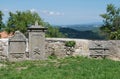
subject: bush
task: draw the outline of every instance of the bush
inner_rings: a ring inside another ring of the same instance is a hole
[[[47,58],[52,59],[57,59],[57,56],[53,53]]]
[[[66,43],[65,41],[65,46],[70,47],[75,47],[76,42],[74,41],[67,41]]]

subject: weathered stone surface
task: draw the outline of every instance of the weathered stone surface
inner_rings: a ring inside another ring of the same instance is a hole
[[[91,52],[93,54],[100,53],[100,54],[104,52],[105,53],[110,54],[106,57],[117,60],[120,60],[120,40],[92,40],[76,39],[59,38],[46,38],[46,42],[45,40],[44,42],[45,38],[46,37],[42,38],[42,34],[44,37],[44,32],[42,31],[37,30],[37,34],[35,30],[33,30],[32,32],[31,30],[31,35],[32,35],[29,40],[29,45],[27,45],[32,47],[26,48],[27,43],[26,45],[25,41],[24,43],[25,39],[21,40],[20,41],[21,37],[18,42],[17,40],[15,39],[17,39],[20,37],[18,35],[17,38],[15,38],[15,36],[14,35],[15,41],[14,39],[13,41],[13,38],[10,43],[9,41],[9,45],[8,44],[8,38],[7,40],[1,39],[0,40],[0,61],[2,60],[6,60],[8,58],[8,54],[9,54],[9,58],[11,57],[12,60],[18,60],[29,59],[29,58],[34,60],[47,58],[49,56],[54,53],[58,58],[61,58],[67,56],[72,56],[70,55],[74,56],[79,55],[86,56],[90,56]],[[76,43],[75,47],[74,48],[66,47],[65,44],[66,41],[75,41]],[[105,51],[105,52],[102,50],[88,50],[91,48],[106,48],[110,49]],[[11,47],[11,51],[8,52],[8,46],[9,48],[10,49]],[[25,49],[27,52],[28,53],[25,53]],[[22,51],[21,48],[21,47],[23,47]],[[20,53],[23,51],[24,53]],[[29,53],[29,51],[30,51],[32,52]],[[45,45],[45,49],[44,46],[44,44]],[[42,45],[43,47],[41,47]],[[26,57],[27,55],[27,59]],[[33,38],[35,39],[32,39]],[[42,51],[44,52],[41,52]]]
[[[16,61],[25,60],[25,56],[26,46],[26,38],[21,32],[17,31],[16,31],[13,37],[9,38],[9,47],[8,45],[9,59],[11,61]]]
[[[55,41],[57,42],[45,41],[47,42],[46,45],[46,57],[53,55],[53,54],[59,58],[62,58],[66,56],[66,52],[65,47],[63,42],[59,42]]]
[[[108,45],[109,51],[108,50],[109,53],[109,57],[112,58],[116,58],[120,59],[120,40],[111,40],[107,42],[107,47]]]
[[[62,55],[62,56],[66,56],[71,55],[70,53],[72,53],[72,57],[73,56],[79,55],[86,56],[90,56],[92,54],[102,55],[103,54],[107,57],[112,59],[114,59],[112,58],[117,59],[115,58],[120,59],[120,40],[92,40],[78,39],[74,39],[58,38],[47,38],[46,41],[47,42],[46,47],[49,49],[46,49],[47,55],[49,55],[53,52],[52,49],[53,47],[55,51],[56,50],[55,47],[56,49],[58,45],[57,43],[58,41],[60,45],[61,44],[59,48],[60,49],[60,48],[66,52],[67,53],[60,52],[61,50],[57,50],[58,52],[59,54],[59,51]],[[71,49],[64,46],[65,41],[75,41],[76,43],[75,47],[72,49],[75,51],[71,51]],[[97,48],[97,50],[88,50],[91,48]]]
[[[76,46],[74,50],[76,51],[73,53],[73,56],[79,55],[82,56],[88,56],[89,54],[89,49],[88,44],[89,46],[89,41],[84,39],[78,39],[74,40],[76,41]]]
[[[29,58],[33,60],[45,59],[45,32],[46,28],[41,27],[43,26],[38,26],[38,23],[36,23],[36,24],[28,28],[29,34]]]
[[[109,48],[107,45],[108,42],[106,41],[101,41],[103,40],[99,41],[101,40],[95,40],[93,41],[89,41],[89,45],[90,55],[92,57],[105,57],[109,56],[108,52]]]
[[[2,61],[7,60],[8,54],[8,39],[0,39],[0,61]]]
[[[51,53],[53,53],[54,50],[56,56],[59,58],[59,57],[72,56],[80,55],[84,56],[88,56],[89,52],[88,44],[88,40],[77,39],[73,39],[59,38],[47,38],[46,41],[46,53],[48,57]],[[65,44],[66,41],[75,41],[76,43],[75,47],[74,48],[72,47],[66,47]]]

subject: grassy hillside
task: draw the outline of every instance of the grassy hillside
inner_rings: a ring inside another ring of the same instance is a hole
[[[29,61],[8,63],[7,61],[6,66],[7,67],[4,67],[0,68],[0,79],[120,79],[120,74],[119,76],[120,70],[120,62],[110,60],[106,59],[102,60],[91,59],[82,57],[68,57],[64,59],[58,59],[42,61]]]

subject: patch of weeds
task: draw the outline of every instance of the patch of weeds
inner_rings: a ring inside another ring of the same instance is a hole
[[[65,44],[65,46],[70,47],[75,47],[76,43],[75,41],[66,41]]]
[[[57,56],[53,53],[47,58],[52,59],[57,59]]]

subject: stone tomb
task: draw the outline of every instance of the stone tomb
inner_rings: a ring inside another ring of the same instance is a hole
[[[16,61],[25,60],[25,56],[26,46],[26,38],[21,32],[17,31],[16,31],[13,37],[9,38],[9,40],[8,44],[9,42],[8,46],[9,44],[8,49],[9,53],[9,57],[8,57],[10,61]]]
[[[32,60],[40,60],[45,59],[45,32],[47,28],[45,28],[41,26],[40,27],[36,21],[35,25],[32,26],[28,28],[29,34],[29,58]]]
[[[92,57],[97,57],[95,58],[100,57],[104,58],[109,55],[108,52],[109,48],[107,46],[107,41],[90,41],[89,45],[90,55]]]

